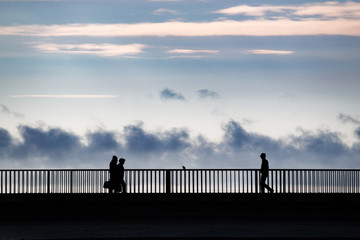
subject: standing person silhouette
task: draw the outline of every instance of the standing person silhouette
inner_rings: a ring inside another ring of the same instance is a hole
[[[122,189],[122,193],[126,193],[126,184],[124,180],[124,166],[125,160],[124,158],[120,158],[119,160],[119,164],[117,165],[119,180],[119,185],[120,185]]]
[[[266,155],[265,153],[261,153],[260,157],[262,160],[261,168],[260,173],[261,171],[260,186],[260,191],[261,193],[265,193],[265,188],[271,193],[275,192],[274,191],[273,189],[266,184],[266,179],[268,178],[269,172],[269,164],[267,160],[266,159]]]
[[[117,169],[117,163],[118,159],[117,156],[114,155],[109,165],[110,181],[109,193],[112,193],[118,189],[119,183],[119,175]]]

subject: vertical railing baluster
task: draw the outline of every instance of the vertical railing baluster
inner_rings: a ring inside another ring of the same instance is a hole
[[[316,193],[315,189],[314,178],[315,175],[313,170],[311,170],[310,175],[311,178],[310,179],[311,183],[310,188],[311,186],[311,191],[312,193]]]
[[[298,193],[298,171],[296,170],[294,171],[295,183],[294,181],[295,187],[295,193]]]
[[[359,178],[359,174],[358,173],[360,172],[356,171],[355,170],[354,176],[355,174],[354,178],[355,176],[355,193],[359,193],[359,186],[358,182]]]
[[[286,171],[284,170],[283,169],[281,178],[282,184],[281,183],[282,189],[282,191],[280,192],[285,193],[286,192],[285,189],[286,191],[285,186],[286,182],[285,184]]]
[[[154,193],[153,188],[153,170],[150,170],[150,193]]]
[[[160,176],[159,171],[155,171],[155,185],[156,183],[155,188],[155,192],[158,193],[160,192]]]
[[[129,171],[129,186],[128,188],[130,193],[134,193],[134,188],[133,175],[133,171]]]
[[[224,176],[224,170],[221,170],[221,193],[224,193],[224,183],[225,185]]]
[[[215,170],[217,171],[214,173],[216,173],[214,179],[216,179],[216,181],[214,187],[215,190],[213,190],[217,193],[219,193],[219,184],[220,186],[219,179],[219,170]]]
[[[175,180],[174,185],[175,183],[174,189],[175,187],[174,192],[177,193],[178,193],[178,170],[174,170],[174,174]]]
[[[259,187],[259,180],[260,182],[259,175],[259,171],[255,170],[255,193],[259,193],[258,189]]]
[[[208,188],[207,179],[208,181],[207,176],[207,170],[203,170],[205,171],[205,193],[208,193]]]
[[[242,177],[242,193],[245,193],[245,171],[241,171]]]
[[[141,193],[141,189],[140,185],[141,179],[140,180],[141,172],[139,171],[136,172],[137,176],[137,193]]]
[[[271,181],[270,186],[273,190],[274,188],[274,171],[271,170],[270,173],[269,180]],[[257,178],[258,180],[260,179],[258,178]],[[258,171],[257,172],[258,174]]]
[[[351,171],[352,173],[352,193],[355,193],[355,171]]]
[[[20,184],[19,181],[19,171],[14,172],[16,173],[14,179],[15,177],[15,193],[19,193]],[[17,185],[17,190],[16,188]]]
[[[50,170],[48,170],[47,173],[47,192],[49,195],[50,191]]]
[[[8,171],[5,171],[5,193],[9,193],[8,190]]]
[[[12,178],[13,172],[14,171],[10,171],[9,174],[9,179],[10,187],[9,185],[10,193],[14,193],[13,190],[14,186],[13,181],[13,176]]]
[[[39,187],[38,183],[39,179],[39,171],[34,171],[35,182],[34,189],[34,193],[39,193],[38,190],[39,192]]]

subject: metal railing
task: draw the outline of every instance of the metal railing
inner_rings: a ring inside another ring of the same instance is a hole
[[[260,173],[258,169],[188,169],[184,170],[174,169],[129,169],[125,171],[125,180],[128,193],[258,193],[260,190],[259,183]],[[108,169],[73,169],[51,170],[41,170],[30,169],[26,170],[0,170],[0,194],[28,193],[106,193],[108,190],[103,188],[103,183],[109,179],[109,174]],[[274,169],[269,171],[269,176],[267,181],[268,185],[274,189],[276,193],[360,193],[360,170],[350,169]]]

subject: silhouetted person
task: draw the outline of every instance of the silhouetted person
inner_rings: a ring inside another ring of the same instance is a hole
[[[119,177],[119,185],[120,185],[122,189],[122,193],[126,193],[126,184],[124,180],[124,172],[125,174],[124,167],[125,160],[124,158],[120,158],[119,160],[119,164],[117,165],[117,169]]]
[[[117,168],[118,168],[117,165],[118,157],[114,155],[109,165],[110,178],[110,182],[109,193],[112,193],[117,191],[119,187],[119,176]]]
[[[261,153],[260,157],[262,160],[261,168],[260,173],[261,171],[260,186],[260,191],[261,193],[265,193],[265,188],[271,193],[275,192],[274,191],[273,189],[266,184],[266,179],[268,178],[269,172],[269,164],[267,160],[266,159],[266,155],[265,153]]]

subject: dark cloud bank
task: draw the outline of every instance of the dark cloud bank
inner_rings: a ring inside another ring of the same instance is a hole
[[[154,132],[145,130],[143,124],[129,125],[117,132],[113,131],[97,130],[89,133],[83,137],[59,128],[19,126],[20,140],[15,138],[5,129],[0,128],[0,168],[107,168],[112,154],[127,158],[127,168],[179,168],[184,165],[188,168],[258,168],[260,164],[259,153],[266,152],[272,168],[360,168],[360,142],[349,147],[342,142],[338,133],[321,130],[314,132],[301,130],[300,136],[289,136],[279,141],[266,136],[246,131],[239,122],[232,120],[223,125],[223,138],[218,142],[211,142],[202,136],[192,137],[187,129],[176,129]],[[360,137],[360,130],[358,129],[354,132]]]

